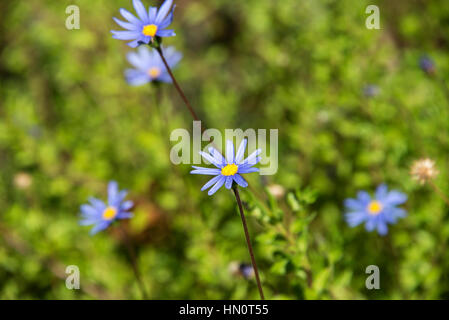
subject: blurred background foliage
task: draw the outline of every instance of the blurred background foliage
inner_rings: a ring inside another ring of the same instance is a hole
[[[358,1],[354,0],[178,0],[173,26],[178,36],[164,39],[165,45],[173,45],[185,56],[174,73],[208,128],[279,128],[279,170],[275,176],[248,175],[251,188],[242,192],[267,297],[277,299],[410,299],[449,298],[449,208],[427,187],[416,184],[409,177],[410,162],[425,155],[435,159],[441,173],[436,183],[449,194],[447,154],[449,150],[448,94],[449,2],[445,0]],[[189,176],[189,165],[171,165],[169,133],[176,128],[192,128],[191,118],[171,85],[128,87],[122,74],[128,66],[125,55],[132,50],[124,42],[111,39],[110,29],[118,29],[112,19],[121,7],[132,10],[131,0],[0,1],[0,299],[141,299],[127,256],[124,240],[115,227],[90,238],[87,228],[78,226],[78,208],[91,195],[104,198],[108,180],[117,180],[135,202],[134,219],[122,222],[135,244],[142,276],[151,299],[232,299],[259,298],[254,281],[234,266],[250,262],[237,209],[231,192],[224,189],[211,198],[199,190],[208,177]],[[386,238],[365,231],[362,226],[350,229],[343,220],[343,199],[354,196],[358,189],[372,190],[383,182],[408,194],[408,216],[392,226]],[[373,263],[381,269],[381,290],[365,289],[365,268]],[[381,30],[365,29],[365,7],[372,3],[380,7]],[[81,272],[81,290],[65,289],[65,266],[78,265]],[[80,6],[81,30],[66,30],[66,7],[70,4]],[[436,72],[428,75],[419,68],[419,58],[426,53],[436,62]],[[145,5],[160,5],[160,1],[144,0]]]

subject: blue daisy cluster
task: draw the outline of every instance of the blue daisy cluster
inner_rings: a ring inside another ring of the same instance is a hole
[[[138,47],[136,51],[128,53],[127,60],[134,67],[125,70],[125,78],[130,85],[136,86],[154,82],[172,83],[172,79],[164,61],[163,55],[169,69],[174,68],[182,58],[182,54],[176,51],[174,47],[162,48],[161,43],[161,38],[175,36],[174,30],[168,28],[172,23],[175,6],[172,0],[165,0],[159,8],[150,6],[147,10],[141,0],[132,1],[137,16],[123,8],[119,10],[125,21],[114,18],[115,22],[126,30],[118,31],[111,31],[115,39],[131,41],[127,44],[133,48]],[[214,195],[223,185],[227,189],[239,186],[245,189],[249,184],[241,175],[260,171],[253,166],[259,163],[261,150],[257,149],[244,159],[247,145],[247,139],[243,139],[236,152],[232,141],[226,141],[225,155],[221,154],[217,149],[212,147],[206,152],[199,152],[203,159],[215,167],[206,167],[192,166],[191,174],[214,176],[201,188],[201,192],[208,189],[208,196]],[[406,217],[406,211],[399,206],[406,202],[407,196],[403,193],[396,190],[389,191],[386,185],[382,184],[377,189],[373,197],[367,191],[359,191],[355,199],[346,199],[344,203],[346,209],[345,220],[351,228],[364,223],[366,231],[376,231],[381,235],[388,234],[388,224],[394,224],[401,218]],[[89,203],[81,206],[82,225],[93,225],[91,235],[105,229],[117,220],[129,218],[133,215],[129,211],[133,205],[132,201],[126,200],[126,191],[119,191],[117,183],[112,181],[108,186],[108,199],[106,203],[96,198],[90,198]],[[433,61],[427,57],[422,57],[419,63],[422,70],[430,74],[435,70]],[[365,97],[373,97],[379,94],[379,87],[375,85],[369,85],[364,88]]]
[[[125,78],[128,83],[133,86],[137,86],[152,82],[158,82],[171,83],[172,81],[165,65],[154,45],[160,47],[160,38],[175,36],[175,31],[166,28],[170,26],[173,20],[173,15],[176,5],[173,5],[173,0],[166,0],[159,8],[150,6],[147,10],[141,0],[133,0],[133,5],[138,17],[125,9],[121,8],[119,13],[128,21],[113,18],[118,25],[126,30],[119,31],[115,30],[111,31],[113,38],[126,41],[131,40],[128,45],[133,48],[138,48],[136,52],[130,52],[127,56],[127,60],[134,68],[125,70]],[[169,68],[174,68],[182,58],[182,54],[176,51],[174,47],[168,47],[163,50]]]

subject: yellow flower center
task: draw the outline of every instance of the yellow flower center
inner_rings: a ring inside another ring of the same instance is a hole
[[[154,37],[156,35],[158,28],[156,25],[152,24],[144,26],[142,32],[145,36],[149,36]]]
[[[148,75],[152,78],[156,78],[161,74],[161,70],[160,69],[156,67],[153,67],[149,69],[147,73],[148,73]]]
[[[223,167],[221,171],[222,175],[227,176],[231,176],[236,174],[238,170],[238,166],[235,164],[229,164],[224,167]]]
[[[380,213],[383,208],[383,206],[379,201],[373,200],[368,205],[368,210],[369,214],[376,215]]]
[[[102,215],[103,219],[107,220],[111,220],[115,218],[117,214],[117,210],[113,207],[109,206],[104,210]]]

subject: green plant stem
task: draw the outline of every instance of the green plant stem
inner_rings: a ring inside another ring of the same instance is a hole
[[[248,230],[245,216],[238,189],[237,185],[233,185],[233,189],[238,205],[241,218],[245,235],[246,240],[252,264],[255,274],[257,284],[260,296],[262,300],[265,300],[263,289],[261,283],[257,266],[255,259],[253,250]]]
[[[429,182],[429,183],[432,188],[440,197],[448,206],[449,204],[449,199],[441,190],[431,179]]]
[[[120,230],[125,241],[126,246],[128,251],[130,260],[133,270],[136,279],[140,290],[142,295],[142,298],[146,300],[148,299],[148,296],[143,282],[140,274],[137,262],[136,256],[133,245],[132,246],[131,240],[127,232],[121,224],[118,229]]]
[[[234,184],[233,189],[239,209],[243,225],[246,240],[251,259],[252,265],[254,270],[258,288],[262,300],[265,299],[260,279],[258,270],[254,256],[253,249],[251,243],[243,208],[239,194],[238,189]],[[188,109],[194,120],[199,121],[200,120],[194,111],[192,107],[184,93],[180,87],[172,72],[170,67],[167,62],[165,58],[162,50],[160,46],[157,46],[156,48],[172,80],[175,87]]]

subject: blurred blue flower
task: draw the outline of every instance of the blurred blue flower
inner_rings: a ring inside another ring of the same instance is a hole
[[[175,8],[175,5],[172,6],[173,0],[166,0],[158,10],[157,7],[149,7],[148,13],[140,0],[133,0],[133,5],[137,13],[138,18],[128,11],[122,8],[120,10],[121,15],[128,21],[126,22],[113,17],[114,21],[120,26],[128,30],[124,31],[118,31],[112,30],[113,38],[121,40],[133,40],[127,44],[134,48],[142,44],[148,44],[153,41],[155,36],[162,37],[168,37],[175,36],[174,30],[166,30],[173,20],[173,12]],[[171,6],[172,9],[169,13]]]
[[[380,93],[380,89],[377,85],[371,84],[367,84],[369,85],[364,86],[363,91],[364,96],[370,98],[378,96]]]
[[[430,57],[426,56],[422,56],[419,61],[419,65],[422,70],[428,74],[432,74],[435,73],[436,69],[435,68],[435,64],[433,60]]]
[[[226,188],[230,189],[234,181],[242,187],[247,187],[248,183],[242,178],[240,174],[256,172],[260,169],[251,167],[260,161],[259,153],[260,155],[262,149],[258,149],[250,155],[246,159],[242,160],[246,149],[247,139],[244,139],[241,143],[235,156],[234,145],[232,141],[228,140],[226,146],[226,158],[221,155],[215,148],[209,148],[209,154],[204,152],[200,152],[203,158],[218,168],[207,168],[192,166],[195,170],[190,171],[191,174],[214,175],[216,176],[210,180],[202,187],[201,192],[213,186],[208,192],[208,195],[212,195],[221,187],[225,184]]]
[[[375,228],[380,235],[386,235],[388,232],[387,224],[392,224],[396,223],[397,219],[405,216],[406,212],[404,209],[396,207],[406,202],[407,198],[405,194],[395,190],[389,191],[386,185],[382,184],[377,189],[373,200],[367,192],[363,191],[358,192],[357,199],[346,199],[344,203],[348,211],[345,215],[345,219],[350,226],[354,227],[365,222],[365,227],[367,231],[373,231]]]
[[[240,262],[234,261],[230,263],[229,268],[230,271],[233,276],[237,276],[242,277],[246,279],[250,279],[254,277],[254,270],[251,264]]]
[[[132,213],[127,212],[133,205],[133,201],[124,201],[127,194],[126,190],[119,191],[118,185],[114,180],[108,183],[108,199],[107,204],[100,200],[92,197],[89,200],[90,204],[85,204],[80,207],[82,221],[80,221],[80,225],[94,225],[90,232],[91,236],[109,227],[112,222],[118,219],[132,218]]]
[[[137,50],[137,52],[130,52],[127,56],[129,63],[133,65],[136,69],[127,69],[125,72],[126,81],[131,85],[141,85],[149,82],[156,81],[171,83],[172,81],[164,64],[158,52],[154,49],[150,49],[145,46],[140,46]],[[173,47],[169,47],[164,50],[164,55],[169,66],[171,68],[175,67],[182,57],[182,54],[178,52]]]

